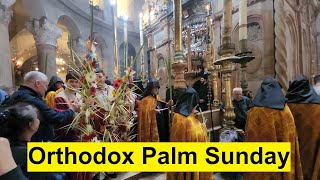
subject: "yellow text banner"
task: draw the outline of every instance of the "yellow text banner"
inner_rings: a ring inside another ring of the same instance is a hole
[[[28,143],[28,171],[31,172],[289,172],[291,165],[291,158],[290,143],[84,143]]]

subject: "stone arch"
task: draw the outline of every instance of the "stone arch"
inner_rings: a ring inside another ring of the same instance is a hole
[[[133,45],[129,42],[128,43],[128,65],[132,65],[133,68],[136,72],[137,66],[136,68],[137,62],[131,62],[131,57],[133,57],[133,61],[135,59],[136,55],[136,51]],[[119,67],[120,73],[118,74],[123,75],[124,73],[125,68],[124,65],[124,42],[122,42],[119,48],[119,65],[120,69]]]
[[[106,48],[108,47],[106,42],[102,35],[100,33],[96,32],[94,32],[93,35],[93,40],[98,43],[98,47],[99,46]]]
[[[287,63],[288,67],[287,68],[287,75],[289,82],[290,80],[292,81],[296,75],[300,73],[299,65],[298,60],[299,62],[299,55],[297,49],[299,48],[297,31],[295,22],[293,17],[291,16],[293,15],[288,14],[286,18],[286,23],[288,28],[286,28],[286,39]]]
[[[21,66],[21,73],[22,77],[26,74],[24,73],[28,73],[26,72],[37,70],[38,66],[37,56],[33,56],[31,57],[24,61],[24,62]]]
[[[22,81],[23,77],[25,71],[22,70],[22,66],[24,65],[26,61],[35,56],[37,56],[37,50],[35,45],[35,41],[32,34],[28,31],[25,29],[23,29],[17,33],[16,34],[10,41],[10,47],[11,57],[14,61],[14,66],[13,70],[14,70],[15,85],[19,85]],[[36,70],[34,69],[29,69],[32,70]]]
[[[35,41],[32,34],[28,31],[29,30],[24,29],[19,32],[11,39],[10,44],[11,53],[13,57],[11,58],[15,58],[17,62],[17,65],[20,66],[27,60],[33,56],[36,55],[37,51],[35,45]]]
[[[64,25],[68,30],[71,36],[71,38],[75,40],[76,39],[80,37],[80,31],[79,27],[76,23],[71,17],[66,15],[63,15],[59,17],[57,23],[60,24]]]
[[[7,5],[10,5],[13,12],[13,16],[12,16],[8,26],[9,32],[9,40],[13,39],[18,33],[24,29],[25,29],[25,22],[29,20],[32,17],[24,4],[22,0],[18,0],[19,1],[8,1],[6,2],[15,3],[11,6],[10,4]],[[6,4],[5,6],[7,6]]]

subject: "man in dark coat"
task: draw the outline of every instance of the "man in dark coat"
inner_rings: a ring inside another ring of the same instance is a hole
[[[199,107],[201,110],[202,111],[207,111],[208,109],[208,86],[207,82],[208,76],[206,73],[200,80],[200,83],[195,83],[194,88],[198,93],[200,99],[199,102]]]
[[[76,105],[72,105],[72,107],[64,112],[60,112],[52,109],[48,107],[48,105],[44,102],[43,97],[47,90],[48,84],[48,79],[46,75],[40,72],[36,71],[29,71],[25,76],[23,85],[21,85],[18,91],[14,92],[10,99],[6,103],[6,105],[12,105],[18,102],[25,102],[31,104],[39,109],[40,117],[40,126],[36,134],[32,138],[32,142],[53,141],[54,139],[54,125],[62,123],[67,121],[68,119],[73,118],[74,112],[79,110],[79,107]]]

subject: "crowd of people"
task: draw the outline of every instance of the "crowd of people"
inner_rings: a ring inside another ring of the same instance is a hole
[[[82,96],[78,93],[81,88],[81,83],[77,74],[72,72],[67,73],[65,83],[58,76],[53,76],[49,81],[46,75],[37,71],[33,71],[26,73],[22,86],[10,96],[1,91],[0,135],[0,154],[9,155],[0,160],[0,179],[78,179],[82,180],[99,179],[102,173],[27,173],[27,142],[80,142],[78,129],[66,128],[80,111],[82,103]],[[291,172],[279,173],[244,173],[244,179],[319,179],[320,165],[320,124],[318,120],[320,113],[320,98],[319,93],[320,76],[315,77],[316,84],[314,88],[304,76],[298,76],[290,85],[285,96],[278,81],[270,77],[264,79],[252,102],[248,97],[242,95],[242,88],[234,88],[232,100],[236,116],[235,127],[245,131],[245,142],[291,142]],[[134,111],[137,116],[136,125],[132,127],[137,137],[133,141],[144,142],[208,142],[206,127],[196,117],[196,112],[208,110],[208,90],[205,76],[192,87],[188,87],[179,93],[179,97],[167,98],[167,102],[162,101],[159,96],[160,83],[153,79],[149,80],[145,88],[136,84],[137,90],[130,92],[125,100],[131,103],[133,107],[128,107],[129,111]],[[96,111],[102,115],[107,114],[114,100],[113,94],[114,88],[107,79],[103,71],[99,69],[96,73],[97,92],[95,98],[103,106]],[[181,173],[167,173],[167,180],[194,179],[208,180],[213,178],[213,173]],[[94,116],[94,128],[98,130],[103,124],[100,116]],[[116,177],[116,173],[103,173],[109,177]],[[221,103],[221,111],[224,111],[224,105]]]

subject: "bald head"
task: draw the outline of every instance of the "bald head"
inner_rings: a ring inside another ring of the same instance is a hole
[[[27,73],[26,73],[24,77],[24,83],[32,83],[36,81],[37,80],[48,80],[47,76],[41,72],[37,71],[31,71]]]
[[[31,71],[25,74],[24,79],[23,85],[28,87],[32,89],[38,93],[39,95],[44,96],[45,92],[47,91],[48,83],[48,79],[46,75],[38,71]]]
[[[233,97],[236,101],[240,101],[242,98],[242,88],[237,87],[233,89]]]

